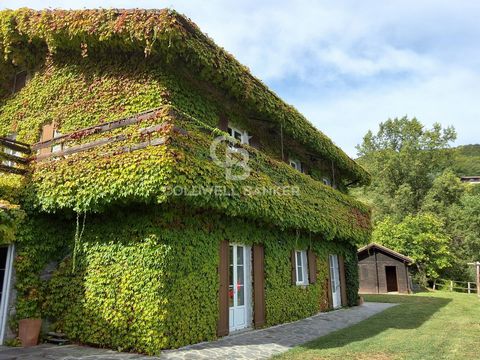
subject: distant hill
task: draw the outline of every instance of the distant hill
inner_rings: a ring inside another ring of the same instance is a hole
[[[473,145],[460,146],[454,149],[456,155],[456,159],[453,168],[456,173],[461,176],[467,176],[480,175],[480,144]]]

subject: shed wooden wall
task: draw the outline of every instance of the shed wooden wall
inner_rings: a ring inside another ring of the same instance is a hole
[[[385,266],[394,266],[396,267],[398,286],[398,292],[403,293],[409,293],[408,282],[408,270],[406,264],[394,257],[377,249],[370,249],[369,253],[366,251],[359,254],[359,275],[360,279],[359,284],[360,285],[359,292],[362,293],[387,293],[387,287]]]

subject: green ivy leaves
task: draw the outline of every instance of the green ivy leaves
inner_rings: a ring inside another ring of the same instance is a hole
[[[24,224],[18,238],[18,255],[16,261],[18,302],[17,317],[40,316],[51,321],[55,330],[64,332],[74,341],[128,351],[156,354],[162,349],[178,347],[193,343],[215,339],[218,313],[218,249],[220,240],[251,245],[257,242],[265,246],[266,308],[267,325],[271,325],[292,321],[312,315],[325,308],[326,300],[327,256],[331,253],[343,254],[347,260],[356,253],[354,247],[340,242],[328,242],[316,237],[276,229],[260,223],[229,217],[214,211],[193,210],[183,206],[153,206],[131,205],[127,207],[118,207],[100,215],[89,215],[79,253],[76,272],[72,275],[71,255],[75,218],[63,219],[58,216],[34,216]],[[318,282],[304,288],[291,285],[290,253],[293,248],[304,248],[313,247],[318,259]],[[50,280],[43,280],[38,276],[51,261],[58,261],[58,267]],[[358,288],[357,277],[352,277],[346,281],[353,294]]]
[[[46,10],[38,12],[30,9],[20,9],[15,11],[8,10],[0,12],[0,50],[3,54],[0,66],[7,67],[12,63],[26,65],[38,64],[41,60],[36,59],[41,55],[67,52],[79,58],[89,56],[103,56],[109,58],[108,54],[116,54],[127,57],[133,54],[151,56],[175,67],[181,63],[204,82],[214,84],[220,92],[224,91],[247,111],[282,126],[285,134],[319,155],[333,162],[351,180],[368,183],[371,177],[363,168],[352,160],[327,137],[319,131],[293,107],[286,104],[260,81],[252,76],[246,68],[224,50],[219,48],[190,21],[176,12],[168,10],[155,11],[137,10],[133,11],[103,10],[59,11]],[[93,91],[89,96],[94,97],[99,95]],[[132,98],[141,90],[137,89]]]

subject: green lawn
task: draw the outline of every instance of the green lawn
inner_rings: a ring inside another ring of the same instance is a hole
[[[335,332],[287,352],[275,359],[340,359],[345,360],[354,359],[371,360],[406,359],[480,359],[480,300],[474,295],[439,292],[430,292],[410,296],[390,295],[372,295],[366,296],[366,301],[391,302],[400,304],[362,322],[354,326]]]

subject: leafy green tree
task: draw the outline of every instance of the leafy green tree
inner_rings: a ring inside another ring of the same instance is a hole
[[[458,176],[451,170],[447,169],[433,181],[433,185],[428,192],[425,198],[421,209],[426,212],[431,212],[442,216],[444,220],[448,220],[448,216],[449,208],[454,205],[459,203],[465,191],[465,185],[460,180]]]
[[[370,131],[366,134],[361,145],[357,146],[359,161],[373,176],[372,184],[360,191],[359,198],[366,199],[374,206],[374,218],[379,221],[387,216],[394,218],[398,222],[410,214],[416,214],[421,210],[423,202],[432,185],[436,176],[452,163],[452,153],[449,148],[451,142],[456,139],[456,133],[453,127],[444,128],[436,122],[431,129],[425,128],[416,118],[410,119],[403,117],[388,120],[380,124],[378,132],[374,134]]]
[[[471,176],[480,175],[480,143],[475,145],[470,145],[460,146],[455,149],[455,162],[453,167],[456,173],[460,176]]]
[[[442,276],[449,278],[456,279],[473,280],[466,264],[471,261],[475,261],[480,258],[480,195],[475,193],[476,187],[463,184],[453,171],[447,169],[443,174],[435,179],[432,187],[429,191],[425,199],[422,209],[425,212],[430,212],[441,218],[445,225],[445,231],[449,234],[452,253],[451,263]]]
[[[449,217],[451,224],[451,231],[457,241],[457,243],[455,247],[463,263],[470,261],[480,261],[480,194],[472,192],[466,192],[462,197],[459,204],[452,206],[449,210]]]
[[[375,226],[372,240],[410,257],[414,260],[414,264],[417,271],[417,280],[426,287],[428,278],[438,278],[441,271],[450,265],[451,255],[449,249],[450,239],[445,231],[443,222],[433,214],[420,214],[415,216],[411,215],[406,216],[399,224],[389,216]]]

